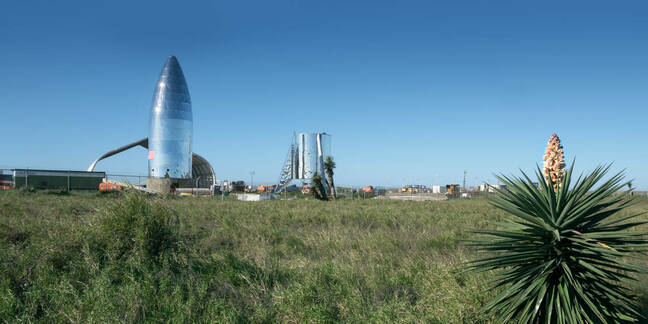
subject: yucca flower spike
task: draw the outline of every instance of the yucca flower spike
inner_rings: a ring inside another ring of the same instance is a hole
[[[548,142],[543,159],[543,174],[547,183],[552,182],[554,187],[554,191],[558,191],[557,190],[565,173],[564,167],[565,168],[563,147],[558,136],[554,132],[551,136]]]

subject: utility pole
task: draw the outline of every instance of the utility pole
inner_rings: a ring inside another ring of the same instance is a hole
[[[467,192],[466,187],[466,178],[467,172],[468,171],[464,170],[463,175],[463,191],[466,192]]]

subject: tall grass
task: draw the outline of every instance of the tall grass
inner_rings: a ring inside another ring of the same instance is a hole
[[[455,269],[475,255],[461,243],[473,228],[487,228],[489,222],[505,216],[482,201],[415,202],[375,200],[318,202],[311,200],[243,202],[204,198],[168,199],[152,196],[97,195],[74,192],[64,195],[10,191],[0,194],[0,321],[9,322],[320,322],[387,322],[490,323],[478,310],[495,294],[481,291],[490,274],[465,274]],[[646,208],[648,202],[644,201],[637,208]]]

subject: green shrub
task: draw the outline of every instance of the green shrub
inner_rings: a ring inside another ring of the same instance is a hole
[[[615,217],[617,213],[635,203],[628,195],[617,193],[628,184],[622,182],[623,174],[619,173],[595,187],[605,176],[610,167],[599,167],[589,174],[572,181],[573,165],[557,184],[549,177],[546,183],[539,169],[536,174],[539,187],[528,176],[510,178],[505,176],[497,177],[509,190],[501,190],[492,199],[493,204],[514,216],[507,222],[499,224],[500,229],[477,231],[488,236],[474,245],[491,255],[470,263],[469,269],[484,271],[499,270],[493,281],[493,288],[501,289],[499,295],[484,306],[485,310],[496,317],[501,324],[515,320],[522,323],[617,323],[636,320],[641,315],[633,303],[633,297],[628,286],[630,281],[635,280],[630,274],[642,271],[641,267],[627,263],[624,259],[633,253],[646,251],[648,240],[644,239],[645,233],[627,231],[631,228],[647,222],[632,221],[638,214],[622,217]]]
[[[25,186],[18,189],[18,191],[22,193],[27,194],[35,193],[36,191],[36,189],[32,186]]]
[[[70,194],[70,192],[66,189],[48,189],[50,190],[46,190],[45,193],[50,195],[65,196]]]
[[[117,252],[116,257],[120,258],[133,254],[139,255],[153,261],[160,261],[160,258],[177,251],[179,247],[178,218],[171,210],[159,204],[152,204],[141,194],[128,194],[125,199],[117,202],[108,211],[108,216],[103,221],[103,228],[102,232],[106,234],[112,245],[113,250]]]
[[[97,196],[102,197],[121,197],[123,193],[122,191],[115,191],[109,190],[111,191],[105,190],[101,191],[97,191],[96,194]]]

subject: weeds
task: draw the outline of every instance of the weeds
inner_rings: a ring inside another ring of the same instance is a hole
[[[351,201],[339,200],[324,204],[315,200],[271,201],[252,203],[205,198],[167,199],[147,195],[86,193],[74,191],[64,196],[10,191],[0,193],[0,322],[319,322],[382,322],[489,323],[478,310],[495,294],[481,292],[490,274],[467,274],[455,270],[475,255],[460,242],[469,237],[468,228],[488,228],[487,221],[499,220],[504,215],[483,201],[447,201],[426,203],[368,200]],[[648,201],[642,201],[637,208],[644,209]]]

